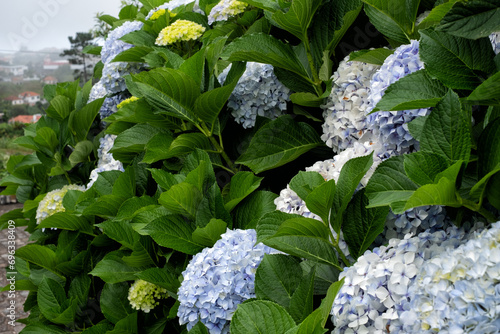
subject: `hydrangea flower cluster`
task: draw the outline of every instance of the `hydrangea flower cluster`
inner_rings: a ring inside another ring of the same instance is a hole
[[[495,54],[499,54],[500,52],[500,32],[496,32],[489,35],[489,38],[492,44]]]
[[[105,88],[101,81],[100,81],[93,85],[93,86],[90,92],[88,102],[91,102],[101,98],[105,98],[108,93]]]
[[[202,36],[206,29],[206,28],[201,25],[191,21],[185,20],[177,20],[170,25],[162,30],[156,40],[155,44],[162,46],[168,45],[180,41],[184,41],[195,40]]]
[[[260,243],[256,245],[256,230],[229,230],[210,248],[206,248],[201,252],[194,256],[183,273],[184,280],[178,291],[178,298],[180,305],[177,314],[181,324],[186,324],[189,331],[199,320],[208,327],[210,334],[229,333],[229,322],[238,305],[245,300],[255,297],[254,283],[256,271],[265,254],[276,252],[271,248]]]
[[[448,226],[450,223],[446,218],[446,209],[442,206],[421,206],[423,207],[418,207],[408,210],[402,214],[395,214],[390,212],[387,218],[383,235],[386,241],[393,238],[403,239],[405,235],[409,233],[415,235],[425,231],[433,232]]]
[[[364,134],[369,126],[366,122],[366,116],[369,103],[368,96],[370,92],[370,81],[380,66],[356,61],[348,61],[349,55],[339,65],[337,71],[332,75],[333,83],[333,87],[326,104],[322,106],[324,119],[322,140],[336,152],[342,151],[350,146]],[[364,138],[364,140],[369,140],[369,138]]]
[[[131,32],[139,30],[143,27],[143,23],[138,21],[128,21],[111,31],[108,36],[101,51],[101,59],[104,65],[100,82],[105,88],[108,95],[114,94],[126,90],[126,85],[123,76],[132,73],[137,73],[142,69],[142,65],[137,63],[121,62],[112,62],[113,59],[120,53],[133,47],[131,44],[121,41],[120,38]]]
[[[74,190],[85,191],[85,187],[76,185],[66,185],[59,189],[48,192],[40,202],[37,209],[36,214],[37,224],[48,217],[56,213],[65,211],[62,201],[64,197],[69,190]]]
[[[120,38],[133,31],[141,30],[143,23],[138,21],[126,21],[120,26],[111,31],[106,39],[101,51],[101,59],[104,64],[111,62],[114,57],[120,53],[124,51],[133,47],[131,44],[121,41]]]
[[[103,119],[117,112],[119,104],[126,99],[126,95],[122,93],[120,94],[105,98],[100,110],[99,109],[100,118]]]
[[[430,108],[412,110],[394,111],[389,112],[385,111],[380,111],[367,116],[367,121],[374,135],[374,139],[386,145],[389,150],[394,150],[398,153],[406,153],[414,146],[419,144],[409,133],[407,124],[417,117],[428,115]],[[401,78],[409,74],[421,69],[425,66],[419,57],[419,42],[413,39],[410,44],[398,47],[393,54],[387,57],[380,69],[374,75],[371,82],[371,90],[368,97],[369,105],[366,112],[370,113],[380,100],[389,86]]]
[[[339,278],[345,278],[344,284],[334,302],[332,309],[332,320],[336,327],[332,333],[371,333],[375,334],[388,333],[405,333],[410,319],[402,315],[411,309],[412,296],[411,287],[415,281],[419,270],[426,261],[437,255],[448,252],[458,247],[468,237],[464,231],[453,226],[444,231],[443,230],[433,233],[425,232],[413,238],[408,234],[403,240],[397,239],[391,239],[388,245],[364,253],[353,266],[347,268],[340,274]]]
[[[246,66],[246,70],[240,78],[228,101],[228,106],[232,111],[232,115],[237,123],[246,128],[254,127],[257,115],[269,118],[274,119],[281,115],[286,110],[290,95],[290,90],[280,82],[276,76],[272,65],[252,62],[248,62]],[[217,78],[222,85],[225,81],[231,67],[227,67]]]
[[[133,309],[140,310],[148,314],[155,306],[159,305],[159,299],[163,299],[169,297],[166,289],[149,282],[142,280],[136,280],[132,285],[129,290],[128,297],[129,302]]]
[[[248,5],[247,3],[241,1],[235,0],[221,0],[218,4],[213,7],[208,16],[208,24],[212,25],[211,24],[218,21],[228,21],[229,17],[237,15],[243,12]]]
[[[109,135],[109,134],[100,139],[100,146],[98,150],[98,163],[97,167],[91,172],[90,176],[90,180],[87,185],[87,189],[91,187],[97,179],[99,173],[105,171],[118,170],[123,172],[124,170],[122,163],[119,161],[114,159],[112,154],[108,152],[112,149],[116,135]]]
[[[408,333],[462,333],[491,334],[500,332],[500,222],[496,222],[491,228],[472,235],[469,240],[457,248],[451,247],[438,253],[423,264],[408,292],[412,296],[409,309],[402,314],[402,319],[409,328]]]
[[[102,76],[100,81],[105,88],[109,94],[115,94],[126,90],[127,89],[124,77],[125,75],[138,73],[143,69],[142,64],[138,63],[126,62],[111,62],[109,63],[105,63],[102,72]]]

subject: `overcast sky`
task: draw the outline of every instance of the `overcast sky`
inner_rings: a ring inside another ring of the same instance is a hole
[[[19,50],[20,46],[24,45],[30,50],[39,50],[47,47],[70,48],[68,36],[75,36],[76,32],[88,32],[95,24],[95,16],[97,12],[103,12],[110,15],[117,16],[120,8],[120,0],[1,0],[0,21],[0,50]]]

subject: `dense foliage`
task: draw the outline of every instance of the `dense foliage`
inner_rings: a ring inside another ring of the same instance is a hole
[[[86,47],[86,53],[99,54],[102,61],[93,74],[97,84],[72,82],[45,87],[44,96],[51,103],[41,121],[28,127],[17,143],[34,151],[32,155],[11,157],[7,165],[10,175],[3,179],[4,194],[15,194],[25,207],[1,216],[0,225],[5,228],[9,219],[28,226],[33,243],[16,250],[16,288],[31,291],[24,307],[30,311],[23,333],[270,333],[439,333],[497,333],[500,326],[500,229],[498,223],[500,171],[500,60],[499,56],[500,4],[498,0],[443,1],[423,0],[246,0],[186,0],[140,0],[141,6],[125,5],[117,19],[106,14],[99,18],[113,27],[102,47]]]

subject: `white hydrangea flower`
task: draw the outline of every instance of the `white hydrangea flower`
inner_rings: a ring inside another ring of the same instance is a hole
[[[228,107],[232,110],[232,114],[236,122],[240,124],[245,128],[249,128],[254,127],[257,115],[269,118],[274,119],[283,114],[287,107],[287,100],[289,102],[290,90],[279,81],[274,73],[272,65],[251,62],[247,62],[246,69],[240,78],[233,92],[228,101]],[[218,77],[219,82],[223,84],[231,67],[229,65]]]
[[[403,240],[397,239],[391,239],[388,245],[364,253],[353,266],[347,268],[340,274],[339,279],[345,278],[344,284],[337,295],[332,308],[332,320],[335,326],[334,334],[347,333],[371,333],[375,334],[390,333],[405,333],[405,326],[415,318],[402,316],[411,309],[412,294],[410,290],[422,265],[429,259],[438,254],[458,247],[462,241],[467,239],[467,234],[453,226],[444,231],[440,231],[433,233],[425,232],[415,237],[408,234]]]
[[[111,31],[106,39],[101,51],[101,59],[104,64],[110,63],[115,56],[124,51],[133,47],[133,45],[124,42],[120,40],[120,38],[133,31],[139,30],[143,27],[143,23],[138,21],[126,21],[120,26]]]
[[[409,152],[413,147],[418,148],[418,142],[413,138],[409,132],[407,124],[417,117],[421,116],[425,116],[429,114],[430,108],[412,110],[394,111],[389,112],[385,111],[380,111],[367,116],[367,121],[374,136],[374,140],[385,144],[388,150],[394,150],[399,154]],[[393,54],[387,57],[380,69],[374,75],[371,82],[371,90],[368,97],[369,105],[366,113],[370,113],[380,100],[389,86],[401,78],[409,74],[421,69],[425,66],[419,57],[419,42],[412,39],[411,44],[398,46]]]
[[[356,61],[348,61],[349,55],[339,65],[337,71],[332,75],[333,83],[332,90],[325,105],[322,105],[324,122],[322,140],[336,152],[346,149],[363,136],[369,126],[366,122],[366,116],[369,103],[368,96],[370,92],[370,83],[373,76],[380,67],[379,65],[368,64]],[[369,140],[369,134],[362,139],[362,141]]]
[[[149,313],[155,306],[159,305],[159,299],[163,299],[169,297],[166,289],[152,283],[142,280],[136,280],[132,285],[129,290],[128,297],[129,302],[133,309],[137,310],[141,310],[146,313]]]
[[[456,247],[447,247],[430,258],[421,266],[413,284],[408,290],[411,300],[410,307],[401,314],[408,333],[476,333],[487,334],[500,333],[500,222],[496,222],[490,229],[470,235],[469,240]]]
[[[62,201],[64,197],[69,190],[74,190],[85,191],[85,187],[71,184],[73,185],[66,185],[59,189],[48,192],[40,202],[37,209],[36,214],[37,224],[38,224],[45,219],[50,216],[56,213],[65,211]]]
[[[492,44],[495,54],[499,54],[500,52],[500,32],[496,32],[489,35],[489,38]]]
[[[208,16],[208,24],[210,25],[218,21],[227,21],[231,17],[239,14],[243,12],[248,5],[247,3],[241,1],[235,0],[222,0],[212,8]]]
[[[227,230],[215,244],[212,248],[206,248],[194,256],[182,274],[184,279],[178,291],[178,300],[180,304],[177,315],[181,324],[187,324],[188,331],[200,320],[208,329],[211,334],[229,333],[229,323],[238,305],[248,299],[255,297],[254,281],[257,268],[265,254],[277,253],[273,249],[260,243],[256,244],[256,230]]]
[[[112,148],[114,144],[114,140],[116,139],[117,135],[111,135],[107,134],[102,138],[100,138],[100,146],[98,150],[98,164],[96,168],[91,172],[90,176],[90,180],[87,186],[87,190],[91,187],[98,178],[98,174],[104,171],[118,170],[124,172],[123,164],[119,161],[114,159],[112,154],[109,152]]]

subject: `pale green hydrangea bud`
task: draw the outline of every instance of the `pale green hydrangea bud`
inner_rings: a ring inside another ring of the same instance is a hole
[[[142,280],[136,280],[132,285],[129,290],[128,299],[132,308],[137,310],[141,310],[146,313],[149,313],[155,306],[159,305],[159,299],[163,299],[168,297],[167,290],[161,287],[149,282]]]

